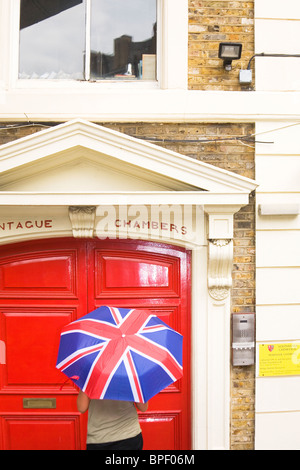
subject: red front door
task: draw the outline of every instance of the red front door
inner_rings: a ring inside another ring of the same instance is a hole
[[[87,414],[81,416],[76,409],[77,390],[70,381],[61,388],[66,377],[55,369],[61,327],[101,305],[109,305],[148,308],[184,335],[184,377],[150,400],[148,413],[139,415],[144,437],[144,448],[154,450],[190,449],[190,356],[190,314],[189,291],[190,260],[189,253],[179,248],[139,241],[113,241],[62,239],[52,239],[5,246],[0,249],[0,449],[68,449],[72,450],[85,448]]]

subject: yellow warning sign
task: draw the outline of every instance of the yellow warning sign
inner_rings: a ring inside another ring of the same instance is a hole
[[[300,375],[300,343],[287,343],[273,344],[259,344],[259,376],[273,376],[296,375]]]

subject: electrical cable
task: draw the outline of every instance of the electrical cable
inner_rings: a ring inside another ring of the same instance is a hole
[[[147,137],[143,136],[135,137],[142,140],[146,140],[150,142],[165,143],[196,143],[201,144],[210,143],[237,142],[246,145],[246,143],[261,144],[274,144],[274,141],[268,141],[256,140],[255,137],[261,135],[282,130],[287,128],[296,126],[300,125],[300,122],[296,122],[288,125],[277,128],[266,130],[261,132],[248,135],[241,136],[219,137],[207,139],[171,139],[165,138]],[[25,124],[22,123],[18,124],[7,124],[3,126],[0,126],[0,132],[6,130],[22,128],[31,127],[41,127],[48,128],[55,127],[58,123],[47,124],[36,122],[38,123],[31,122],[25,112],[24,113],[27,119],[27,123]]]

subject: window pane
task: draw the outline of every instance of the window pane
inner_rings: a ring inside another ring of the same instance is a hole
[[[85,27],[85,6],[83,0],[21,0],[20,25],[20,54],[19,77],[27,79],[34,78],[57,79],[84,79]]]
[[[91,79],[132,79],[136,78],[156,80],[156,0],[92,0],[91,21]]]

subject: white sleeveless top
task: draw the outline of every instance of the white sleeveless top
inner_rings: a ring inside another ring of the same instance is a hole
[[[141,430],[138,419],[137,411],[133,402],[113,400],[93,400],[90,401],[88,415],[88,423],[87,444],[97,444],[116,441],[134,437],[139,434]]]

